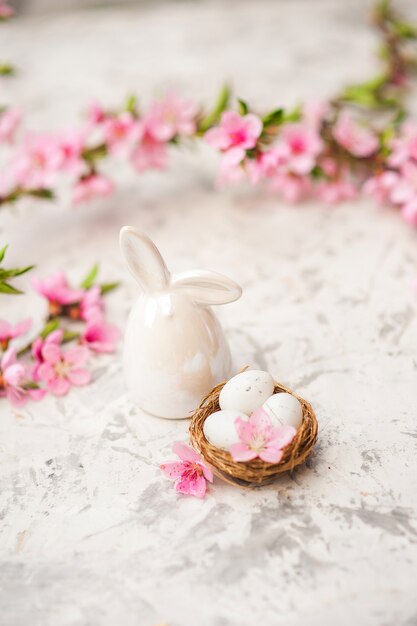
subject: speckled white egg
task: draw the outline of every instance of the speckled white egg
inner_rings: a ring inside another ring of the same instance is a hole
[[[204,435],[211,444],[217,447],[227,449],[233,444],[239,442],[239,438],[235,426],[235,420],[239,417],[245,420],[248,420],[248,416],[240,411],[234,410],[220,410],[208,416],[204,423]]]
[[[303,417],[302,405],[297,398],[290,394],[285,392],[281,392],[273,395],[263,404],[263,408],[268,415],[275,426],[290,425],[297,429],[300,427]]]
[[[238,410],[249,415],[263,404],[274,392],[274,382],[272,377],[268,372],[259,370],[247,370],[233,377],[225,384],[220,393],[219,402],[221,409],[226,410]]]

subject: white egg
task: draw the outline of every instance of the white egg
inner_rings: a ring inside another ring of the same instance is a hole
[[[233,377],[225,384],[220,393],[219,402],[221,409],[226,410],[238,410],[249,415],[263,404],[274,392],[274,380],[268,372],[257,370],[247,370]]]
[[[233,444],[239,442],[239,438],[235,426],[235,421],[237,417],[248,420],[248,416],[240,411],[234,410],[220,410],[208,416],[204,423],[204,428],[203,428],[205,436],[210,443],[217,447],[227,449]]]
[[[302,422],[303,416],[302,406],[298,399],[286,392],[282,392],[273,395],[263,404],[263,408],[270,418],[274,425],[278,426],[283,425],[290,425],[297,429],[298,429]]]

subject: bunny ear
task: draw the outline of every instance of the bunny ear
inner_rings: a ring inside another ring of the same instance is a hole
[[[171,287],[180,292],[187,295],[193,300],[201,304],[210,305],[223,304],[235,301],[241,296],[242,291],[240,286],[235,282],[219,273],[202,270],[192,270],[174,275],[171,280]]]
[[[149,292],[159,291],[166,288],[169,282],[170,274],[159,251],[151,240],[144,234],[130,226],[124,226],[120,232],[120,244],[123,255],[132,274],[144,291]]]

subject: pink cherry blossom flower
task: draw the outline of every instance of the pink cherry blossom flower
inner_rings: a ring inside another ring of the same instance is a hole
[[[9,165],[2,168],[0,179],[0,197],[6,197],[16,189],[19,184],[16,179],[13,167],[10,163]]]
[[[253,114],[249,114],[242,116],[235,112],[231,111],[227,111],[222,114],[219,126],[208,130],[204,136],[207,143],[213,147],[223,151],[234,149],[235,160],[241,155],[240,161],[244,158],[246,150],[255,147],[258,139],[262,132],[263,126],[261,119],[257,116]]]
[[[245,152],[239,147],[237,148],[233,148],[225,152],[222,156],[220,163],[218,180],[217,181],[220,186],[231,183],[236,183],[242,181],[245,177],[245,172],[242,161],[244,160]]]
[[[399,180],[399,175],[396,171],[387,170],[368,179],[364,184],[362,188],[363,193],[372,197],[381,205],[386,204],[391,199],[391,195]]]
[[[80,302],[85,294],[85,290],[81,288],[75,289],[71,288],[68,284],[67,278],[63,272],[56,272],[44,279],[33,278],[32,283],[36,291],[41,295],[47,299],[50,305],[50,311],[52,315],[57,314],[55,310],[57,308],[75,303]]]
[[[44,361],[42,354],[42,350],[44,346],[52,344],[55,345],[60,345],[62,341],[64,333],[62,329],[55,329],[57,330],[50,332],[44,340],[40,336],[36,338],[32,344],[31,350],[32,356],[35,362],[32,372],[32,376],[35,381],[39,380],[39,367]]]
[[[304,199],[311,193],[312,185],[310,177],[306,176],[299,176],[280,171],[277,171],[275,175],[271,176],[269,186],[271,190],[277,192],[288,202],[295,203]]]
[[[286,124],[282,129],[276,148],[279,152],[281,159],[285,159],[285,164],[288,171],[293,174],[302,175],[308,174],[312,170],[316,164],[317,157],[323,148],[323,143],[317,131],[312,127],[304,123],[296,123]]]
[[[173,446],[173,451],[181,459],[179,462],[174,461],[161,464],[160,467],[164,474],[169,478],[175,480],[175,488],[176,492],[203,498],[206,492],[206,481],[213,482],[213,473],[209,466],[202,460],[198,454],[187,445],[177,441]]]
[[[163,100],[155,102],[151,105],[149,112],[145,115],[147,129],[151,136],[156,140],[160,142],[165,142],[169,141],[178,135],[187,136],[192,135],[196,129],[196,124],[195,119],[197,112],[197,106],[193,101],[184,99],[183,97],[172,91],[167,94]]]
[[[230,448],[230,452],[234,460],[240,462],[250,461],[258,457],[262,460],[269,463],[278,463],[281,459],[283,455],[283,450],[294,438],[296,431],[294,427],[288,425],[277,427],[273,427],[269,417],[263,409],[261,407],[251,414],[248,420],[237,417],[235,421],[236,430],[241,443],[233,444]]]
[[[379,140],[373,131],[361,126],[346,112],[342,112],[339,116],[332,132],[335,139],[338,143],[354,156],[361,158],[367,157],[376,152],[379,147]]]
[[[15,407],[21,407],[26,403],[28,399],[32,399],[36,401],[42,399],[45,394],[45,390],[33,387],[30,378],[27,366],[17,360],[16,352],[16,348],[9,348],[4,354],[0,362],[0,397],[6,397]]]
[[[139,126],[140,130],[140,135],[139,142],[134,148],[131,155],[131,160],[132,164],[137,171],[142,172],[148,169],[156,169],[161,170],[166,168],[168,164],[168,156],[166,144],[153,138],[146,127],[143,124]]]
[[[0,320],[0,347],[4,350],[6,350],[10,341],[11,340],[24,334],[28,331],[32,324],[32,321],[29,317],[14,325],[4,320]]]
[[[348,180],[341,177],[333,180],[321,181],[315,186],[315,193],[318,198],[328,204],[334,204],[351,199],[356,198],[357,194],[357,190],[353,184]]]
[[[279,170],[279,168],[285,164],[285,158],[288,151],[274,147],[262,152],[259,152],[255,159],[251,158],[246,160],[246,169],[250,182],[254,185],[258,184],[263,178],[270,178],[276,175]]]
[[[90,201],[97,198],[110,196],[114,190],[114,185],[112,181],[103,175],[99,174],[90,174],[90,175],[83,177],[75,184],[72,194],[72,203],[75,205]]]
[[[57,155],[58,145],[55,137],[48,135],[28,135],[17,152],[11,164],[15,178],[22,187],[30,189],[50,188],[54,182],[58,168],[57,166],[58,162]]]
[[[101,293],[101,288],[96,285],[84,292],[80,305],[80,317],[86,321],[101,321],[104,315],[105,303]]]
[[[6,19],[14,15],[14,9],[3,0],[0,0],[0,19]]]
[[[8,108],[0,114],[0,142],[11,143],[13,142],[15,134],[21,121],[22,117],[22,113],[20,109],[16,108]],[[1,4],[0,7],[1,10]]]
[[[90,372],[83,367],[88,357],[88,349],[83,346],[72,347],[63,352],[60,346],[51,343],[42,347],[42,352],[43,363],[39,366],[38,373],[39,379],[45,382],[49,391],[54,395],[59,396],[65,395],[69,390],[72,385],[81,386],[89,383],[92,377]]]
[[[417,196],[417,163],[412,161],[408,161],[401,166],[398,180],[393,187],[390,198],[393,203],[402,205],[413,201]]]
[[[107,115],[103,107],[96,101],[92,101],[88,109],[87,116],[88,123],[93,126],[100,125],[107,119]]]
[[[119,329],[115,326],[107,323],[102,320],[88,322],[81,338],[82,343],[95,352],[104,353],[113,353],[120,335]]]
[[[402,125],[399,135],[392,140],[390,145],[392,152],[387,161],[389,165],[396,168],[401,166],[410,159],[417,161],[417,126],[413,121],[408,121]]]
[[[122,155],[126,153],[130,143],[135,139],[137,122],[135,118],[131,113],[125,111],[120,114],[121,115],[108,117],[104,120],[103,125],[104,138],[106,143],[113,154]]]
[[[320,130],[323,121],[330,109],[330,106],[328,102],[321,100],[312,100],[303,105],[303,122],[312,127],[318,131]]]
[[[85,146],[86,136],[84,132],[74,131],[68,131],[62,133],[56,137],[56,141],[55,160],[54,165],[57,170],[65,171],[68,172],[74,176],[80,176],[85,166],[85,164],[82,158],[82,153]]]
[[[417,195],[411,199],[402,206],[401,210],[401,214],[404,219],[409,225],[413,226],[417,226]]]

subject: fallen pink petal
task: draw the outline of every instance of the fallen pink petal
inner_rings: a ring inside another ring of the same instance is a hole
[[[172,446],[173,451],[180,459],[180,461],[172,461],[161,464],[160,468],[167,477],[175,481],[175,490],[179,493],[190,495],[200,498],[205,497],[207,486],[206,482],[213,482],[213,473],[211,469],[191,447],[184,443],[176,442]]]

